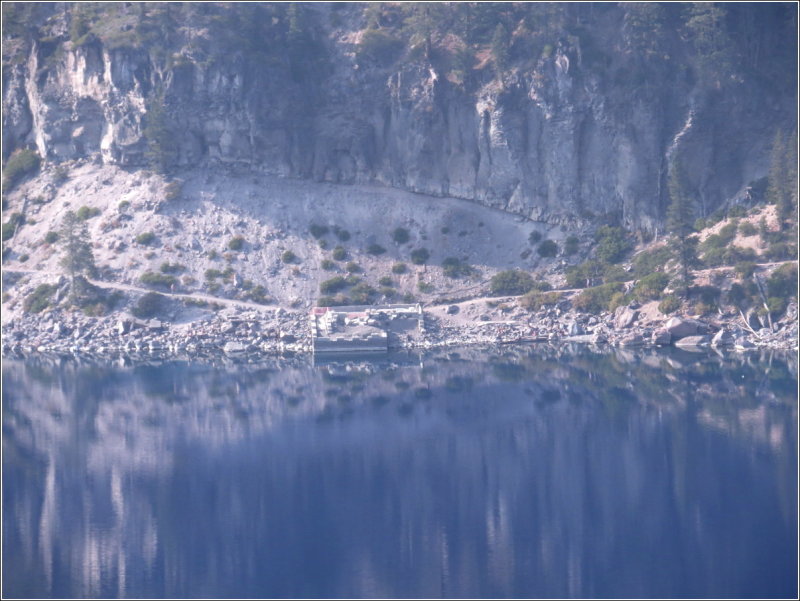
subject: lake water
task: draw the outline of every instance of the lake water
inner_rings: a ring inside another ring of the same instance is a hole
[[[80,363],[72,359],[3,361],[3,593],[5,597],[472,597],[797,597],[797,365],[795,357],[657,351],[593,353],[587,349],[554,349],[544,346],[393,356],[384,361],[316,364],[304,359],[263,364],[172,362],[129,366]]]

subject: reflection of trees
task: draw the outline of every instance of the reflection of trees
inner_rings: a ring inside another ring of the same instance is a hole
[[[4,549],[20,549],[20,554],[5,553],[7,584],[40,595],[67,590],[73,596],[220,596],[519,596],[596,596],[746,596],[748,573],[734,570],[774,551],[772,570],[791,559],[793,544],[785,535],[796,530],[796,364],[777,356],[768,361],[681,352],[595,353],[582,349],[506,347],[492,354],[471,350],[423,357],[424,366],[242,366],[227,370],[186,363],[131,368],[5,362],[3,374],[6,483]],[[70,572],[78,575],[72,588],[64,582]]]

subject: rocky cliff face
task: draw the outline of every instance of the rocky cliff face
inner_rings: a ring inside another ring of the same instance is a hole
[[[76,44],[66,39],[68,14],[47,17],[56,35],[33,39],[22,60],[4,69],[3,140],[6,157],[16,147],[33,144],[46,160],[57,161],[98,154],[104,162],[135,166],[145,165],[150,141],[144,133],[155,102],[162,102],[170,161],[175,167],[219,163],[287,176],[339,183],[375,183],[433,195],[458,197],[550,223],[572,223],[598,216],[614,216],[630,227],[658,229],[667,203],[666,181],[672,158],[681,157],[701,216],[746,194],[746,187],[768,171],[769,147],[777,129],[794,127],[794,88],[751,76],[716,86],[692,76],[686,68],[662,69],[643,84],[626,80],[625,64],[613,56],[601,65],[576,35],[558,35],[551,51],[497,76],[477,58],[467,75],[468,82],[457,81],[431,56],[380,64],[361,60],[356,50],[364,24],[360,7],[348,8],[338,26],[329,25],[331,7],[315,7],[316,39],[324,56],[322,67],[304,70],[239,49],[233,53],[220,46],[204,54],[177,43],[169,61],[154,56],[145,45],[115,46],[97,35]],[[610,15],[606,27],[619,26]]]

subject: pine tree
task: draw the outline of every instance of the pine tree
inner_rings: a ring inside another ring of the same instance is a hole
[[[173,137],[168,129],[163,92],[155,94],[148,104],[145,119],[146,125],[142,133],[147,141],[147,148],[145,152],[145,157],[153,170],[159,173],[166,173],[175,160],[176,154]]]
[[[491,52],[498,80],[502,81],[502,75],[506,68],[508,63],[509,55],[510,37],[508,31],[502,23],[499,23],[495,29],[491,46]]]
[[[672,166],[669,182],[670,205],[667,210],[667,229],[673,236],[671,247],[679,266],[679,274],[677,291],[685,298],[688,294],[688,288],[692,282],[691,269],[697,265],[697,238],[693,235],[694,231],[693,225],[694,213],[691,200],[686,192],[685,175],[683,168],[679,161],[675,161]]]
[[[787,229],[797,224],[798,196],[798,179],[797,130],[796,128],[785,144],[784,156],[781,158],[783,162],[783,179],[782,192],[777,204],[778,214],[782,229]]]
[[[75,298],[80,296],[85,288],[87,283],[83,276],[92,276],[97,272],[87,226],[85,221],[80,219],[72,210],[65,215],[62,225],[60,236],[64,253],[60,263],[70,277],[71,295]]]

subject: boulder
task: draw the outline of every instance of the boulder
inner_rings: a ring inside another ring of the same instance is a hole
[[[658,329],[653,332],[651,340],[654,344],[659,345],[667,345],[671,344],[672,340],[672,336],[668,330],[664,329]]]
[[[680,339],[676,342],[674,344],[679,347],[688,347],[707,346],[710,344],[711,338],[706,335],[694,335],[692,336],[686,336]]]
[[[636,333],[632,333],[625,336],[617,343],[621,346],[640,346],[644,344],[644,339],[640,334]]]
[[[714,335],[711,341],[711,345],[715,347],[726,346],[731,346],[735,343],[734,336],[730,332],[724,329],[721,329]]]
[[[635,322],[639,315],[639,311],[629,307],[619,307],[615,312],[615,325],[618,329],[622,329],[630,327]]]
[[[569,336],[579,336],[585,334],[584,330],[581,325],[576,322],[572,322],[567,324],[567,332]]]
[[[223,350],[226,354],[232,354],[241,353],[245,352],[246,348],[244,344],[234,341],[230,341],[225,343]]]
[[[673,340],[684,338],[690,336],[695,336],[705,334],[708,329],[707,325],[703,322],[693,319],[684,319],[677,317],[672,317],[665,323],[665,328],[670,334]]]

